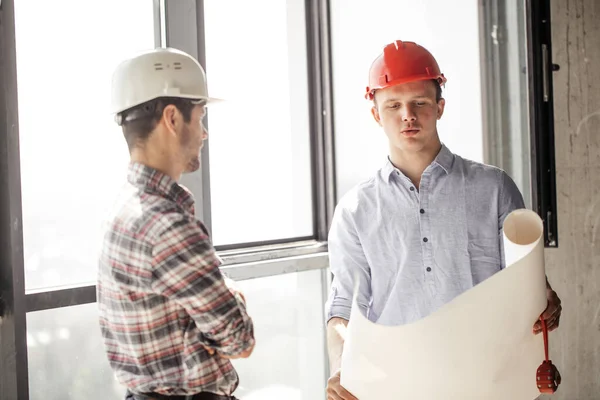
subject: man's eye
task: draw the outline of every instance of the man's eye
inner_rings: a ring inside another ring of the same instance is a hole
[[[419,106],[423,106],[427,103],[423,102],[416,102],[416,105]]]

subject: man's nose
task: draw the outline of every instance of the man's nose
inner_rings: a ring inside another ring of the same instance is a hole
[[[208,139],[208,131],[203,122],[201,125],[202,133],[202,139],[203,141],[207,139]]]
[[[416,121],[416,115],[412,109],[411,107],[406,107],[403,111],[403,115],[402,117],[403,121],[407,122],[410,121]]]

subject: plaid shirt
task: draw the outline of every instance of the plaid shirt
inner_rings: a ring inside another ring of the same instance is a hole
[[[238,376],[230,361],[217,355],[210,356],[203,346],[212,348],[224,355],[236,355],[254,345],[253,326],[242,298],[234,289],[230,289],[218,267],[220,263],[211,244],[205,226],[194,217],[194,201],[192,195],[170,177],[151,168],[137,163],[130,163],[128,182],[108,223],[100,258],[97,291],[101,329],[109,361],[120,382],[136,393],[154,392],[166,395],[189,395],[204,391],[229,396],[238,386]]]

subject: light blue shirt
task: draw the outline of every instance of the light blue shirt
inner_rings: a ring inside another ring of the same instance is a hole
[[[330,268],[333,275],[332,288],[326,307],[327,320],[335,316],[349,320],[354,288],[354,275],[359,279],[358,307],[369,320],[385,325],[398,325],[408,323],[425,317],[460,294],[488,278],[503,268],[502,225],[506,216],[515,209],[524,208],[522,195],[512,179],[501,169],[461,158],[443,145],[438,156],[423,172],[418,191],[407,177],[388,161],[374,177],[356,186],[341,199],[336,208],[329,234],[329,248]]]

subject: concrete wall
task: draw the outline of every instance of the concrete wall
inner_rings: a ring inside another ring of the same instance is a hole
[[[559,248],[546,250],[548,277],[564,303],[560,329],[551,335],[551,357],[563,375],[563,382],[557,394],[549,398],[556,400],[600,400],[600,0],[553,0],[552,5],[552,27],[553,61],[561,66],[560,71],[554,73],[554,96],[559,237]]]

